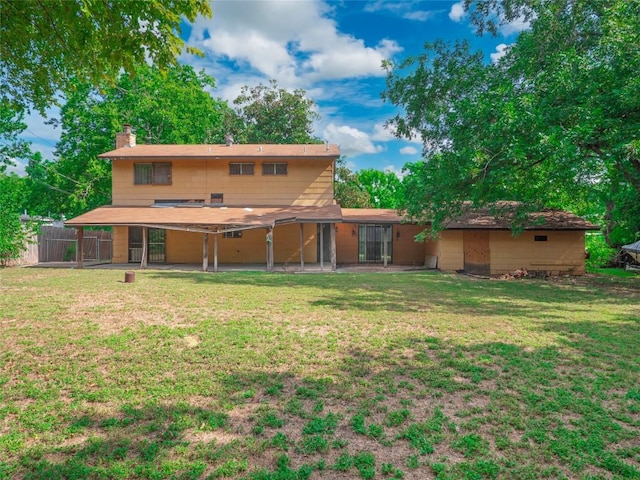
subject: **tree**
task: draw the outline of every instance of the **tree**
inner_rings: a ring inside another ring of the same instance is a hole
[[[395,66],[387,62],[387,87],[382,97],[405,110],[389,121],[401,137],[421,136],[425,162],[406,165],[409,175],[405,180],[409,213],[418,219],[433,220],[436,230],[467,206],[495,205],[500,199],[521,201],[517,218],[525,219],[528,211],[543,208],[565,208],[607,220],[610,242],[623,242],[640,229],[640,161],[639,157],[640,107],[640,0],[594,0],[586,2],[555,0],[549,2],[480,0],[465,2],[479,31],[496,31],[497,22],[525,18],[531,20],[531,28],[522,34],[498,63],[486,65],[480,52],[471,52],[467,43],[446,44],[441,41],[425,45],[425,53]]]
[[[301,89],[297,89],[292,92],[279,88],[275,80],[271,80],[268,86],[261,84],[252,88],[244,85],[240,94],[233,102],[237,107],[237,120],[234,125],[230,121],[231,131],[237,141],[245,143],[289,144],[321,143],[321,140],[313,136],[313,122],[321,117],[314,109],[316,104],[310,99],[306,98],[306,92]]]
[[[343,208],[371,208],[374,206],[370,195],[361,183],[358,178],[346,165],[346,161],[345,157],[340,157],[336,163],[336,167],[334,183],[334,197],[337,203]]]
[[[122,0],[115,2],[80,0],[54,0],[40,1],[4,0],[0,4],[0,81],[3,85],[2,98],[21,108],[34,107],[43,114],[49,105],[56,103],[57,94],[71,92],[78,81],[96,86],[115,81],[120,75],[121,68],[132,74],[136,67],[150,60],[157,67],[163,69],[177,64],[177,56],[181,54],[184,44],[180,36],[180,26],[184,17],[193,22],[198,15],[211,16],[211,11],[208,0]],[[197,50],[187,47],[188,52],[198,54]]]
[[[355,173],[357,180],[364,190],[368,193],[374,208],[396,209],[400,209],[404,203],[402,184],[394,172],[388,171],[382,171],[375,169],[363,169]]]
[[[31,216],[54,217],[64,214],[63,206],[67,204],[74,192],[70,190],[62,190],[67,187],[55,176],[55,162],[48,160],[44,160],[40,152],[36,152],[31,155],[25,168],[26,175],[23,179],[24,183],[24,193],[21,198],[22,202],[20,206],[20,211],[27,211]]]
[[[25,189],[24,179],[14,174],[6,175],[7,167],[15,165],[16,160],[28,158],[32,153],[26,141],[19,139],[19,134],[23,132],[27,126],[23,121],[24,115],[22,111],[12,109],[7,101],[0,99],[0,264],[4,264],[8,261],[20,257],[26,245],[30,235],[30,230],[27,225],[23,225],[20,218],[21,209],[24,203]]]
[[[28,143],[18,137],[27,127],[23,120],[25,114],[20,110],[15,110],[10,106],[8,101],[0,99],[0,172],[4,172],[8,166],[15,166],[15,160],[25,158],[30,154],[30,148]]]
[[[27,225],[23,226],[20,217],[20,213],[19,206],[22,202],[22,197],[24,190],[23,179],[14,174],[8,175],[4,173],[0,172],[0,264],[5,265],[8,261],[19,258],[26,246],[30,236],[31,230]]]
[[[51,198],[55,199],[59,209],[57,213],[72,216],[111,202],[111,164],[96,157],[114,148],[115,133],[122,131],[122,125],[128,123],[137,128],[138,143],[222,143],[224,136],[223,122],[229,108],[226,102],[214,99],[206,90],[215,88],[214,79],[202,73],[196,73],[192,67],[179,65],[170,68],[165,72],[145,64],[136,68],[133,78],[123,72],[115,85],[99,90],[87,84],[76,84],[74,94],[70,95],[61,110],[61,138],[57,146],[58,161],[44,161],[40,158],[32,158],[27,170],[33,181],[48,188],[50,194],[38,204],[31,206],[33,211],[40,214],[51,212]]]

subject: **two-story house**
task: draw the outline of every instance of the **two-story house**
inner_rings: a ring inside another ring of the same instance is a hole
[[[111,226],[113,230],[113,263],[141,263],[201,264],[204,270],[217,270],[219,264],[265,264],[268,271],[276,264],[294,265],[301,270],[310,263],[335,270],[337,264],[384,264],[427,266],[446,271],[462,270],[482,274],[499,274],[523,268],[554,273],[584,274],[584,231],[598,228],[567,212],[541,212],[532,218],[531,226],[518,236],[512,236],[509,223],[486,212],[473,212],[453,222],[435,239],[416,241],[416,237],[426,226],[409,223],[397,211],[374,209],[342,209],[334,201],[333,183],[335,163],[340,153],[337,145],[323,144],[293,145],[256,144],[194,145],[138,145],[129,125],[117,134],[115,150],[103,154],[99,157],[112,163],[112,204],[93,210],[68,221],[65,225],[77,227],[79,240],[86,226]]]
[[[112,161],[112,205],[96,209],[66,223],[73,227],[108,225],[113,227],[113,263],[137,262],[170,263],[202,263],[205,270],[212,263],[215,270],[218,263],[266,263],[269,270],[276,263],[319,263],[336,268],[335,224],[341,221],[341,209],[333,200],[333,181],[335,162],[339,155],[338,146],[326,144],[292,145],[239,145],[230,141],[223,145],[138,145],[129,125],[125,125],[124,132],[117,134],[115,150],[101,154],[100,158]]]

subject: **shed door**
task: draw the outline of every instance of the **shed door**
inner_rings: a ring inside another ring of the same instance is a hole
[[[467,231],[466,229],[463,233],[464,272],[481,275],[490,275],[490,265],[491,261],[490,254],[489,239],[490,231],[475,230]]]

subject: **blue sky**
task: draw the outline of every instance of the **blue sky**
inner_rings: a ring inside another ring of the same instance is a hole
[[[315,135],[339,145],[353,171],[364,168],[389,169],[399,173],[404,164],[421,158],[421,144],[417,139],[412,142],[395,139],[383,124],[396,113],[396,108],[383,102],[380,95],[385,86],[385,74],[380,65],[385,58],[397,63],[408,56],[420,53],[425,42],[441,39],[447,40],[468,39],[475,48],[483,50],[487,63],[493,60],[527,25],[517,21],[503,27],[498,37],[476,37],[461,7],[461,2],[446,0],[402,1],[237,0],[217,0],[212,3],[213,17],[209,19],[199,18],[192,24],[184,24],[182,35],[188,45],[197,47],[205,53],[205,58],[183,55],[179,62],[204,70],[216,79],[217,88],[211,95],[232,102],[244,85],[252,86],[275,79],[279,86],[291,90],[301,87],[317,105],[321,120],[315,124]],[[33,142],[34,149],[42,151],[46,158],[50,159],[60,132],[42,121],[37,114],[27,117],[28,129],[23,136]],[[58,110],[52,109],[48,116],[56,116]]]

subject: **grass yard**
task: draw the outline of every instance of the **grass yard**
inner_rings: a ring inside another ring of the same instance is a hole
[[[640,479],[640,277],[510,281],[480,280],[428,272],[295,275],[256,273],[208,274],[166,271],[137,271],[135,284],[124,284],[122,270],[0,269],[0,478],[299,479],[584,479]]]

